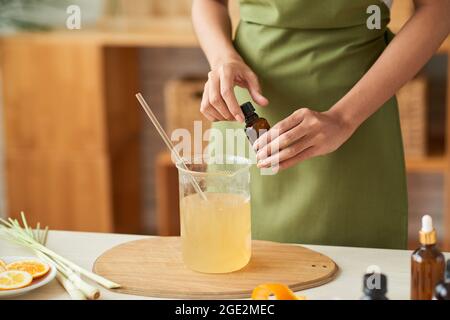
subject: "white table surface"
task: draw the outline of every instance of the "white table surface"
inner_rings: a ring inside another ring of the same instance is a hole
[[[376,266],[388,276],[388,298],[393,299],[408,299],[410,287],[410,251],[400,250],[374,249],[307,245],[307,247],[322,253],[333,259],[338,265],[340,270],[335,280],[322,286],[302,291],[298,294],[306,295],[309,299],[359,299],[362,292],[362,277],[369,266]],[[143,238],[145,236],[116,234],[57,231],[50,231],[48,241],[48,247],[65,257],[85,268],[91,270],[95,259],[105,251],[119,244],[126,242]],[[16,298],[18,299],[69,299],[68,295],[55,279],[51,284],[30,293]],[[12,245],[0,239],[0,256],[32,256],[31,252],[26,249]],[[151,298],[115,293],[101,288],[101,299],[153,299]],[[450,258],[450,254],[446,253],[446,259]]]

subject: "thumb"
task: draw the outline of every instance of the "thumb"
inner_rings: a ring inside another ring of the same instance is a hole
[[[246,78],[247,88],[253,100],[258,104],[262,106],[266,106],[269,102],[268,99],[263,96],[261,92],[261,88],[258,80],[256,76],[253,72],[250,72],[246,74]]]

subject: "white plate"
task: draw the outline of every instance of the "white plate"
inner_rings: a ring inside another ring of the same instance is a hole
[[[50,267],[49,272],[44,276],[34,280],[31,284],[23,288],[11,290],[0,290],[0,298],[8,298],[24,294],[41,287],[49,283],[55,278],[56,274],[56,267],[52,264],[47,263]],[[38,258],[34,257],[9,256],[8,256],[4,257],[0,257],[1,260],[8,264],[16,261],[25,260],[34,260],[43,261]]]

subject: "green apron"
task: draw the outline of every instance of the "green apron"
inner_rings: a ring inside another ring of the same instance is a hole
[[[362,124],[350,139],[336,151],[330,154],[305,161],[275,175],[261,175],[256,166],[252,170],[252,238],[286,242],[328,245],[391,248],[405,248],[407,243],[407,198],[403,152],[398,111],[396,101],[393,97],[372,116]],[[302,106],[318,111],[326,111],[348,92],[373,64],[386,47],[389,33],[386,26],[389,21],[389,9],[379,0],[240,0],[241,21],[236,34],[235,47],[249,66],[255,71],[261,83],[263,94],[271,101],[267,107],[257,107],[257,113],[274,125]],[[377,4],[381,8],[382,30],[369,30],[366,25],[368,5]],[[220,129],[236,128],[238,135],[243,136],[242,124],[227,122],[218,122],[213,126]],[[240,103],[250,100],[247,90],[236,88],[236,93]]]

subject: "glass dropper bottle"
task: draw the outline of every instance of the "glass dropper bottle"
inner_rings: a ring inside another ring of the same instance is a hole
[[[259,137],[270,129],[270,126],[267,120],[263,118],[258,116],[258,115],[255,111],[255,109],[251,102],[247,102],[241,105],[241,109],[244,114],[245,118],[245,123],[246,125],[245,130],[247,137],[252,145]]]

